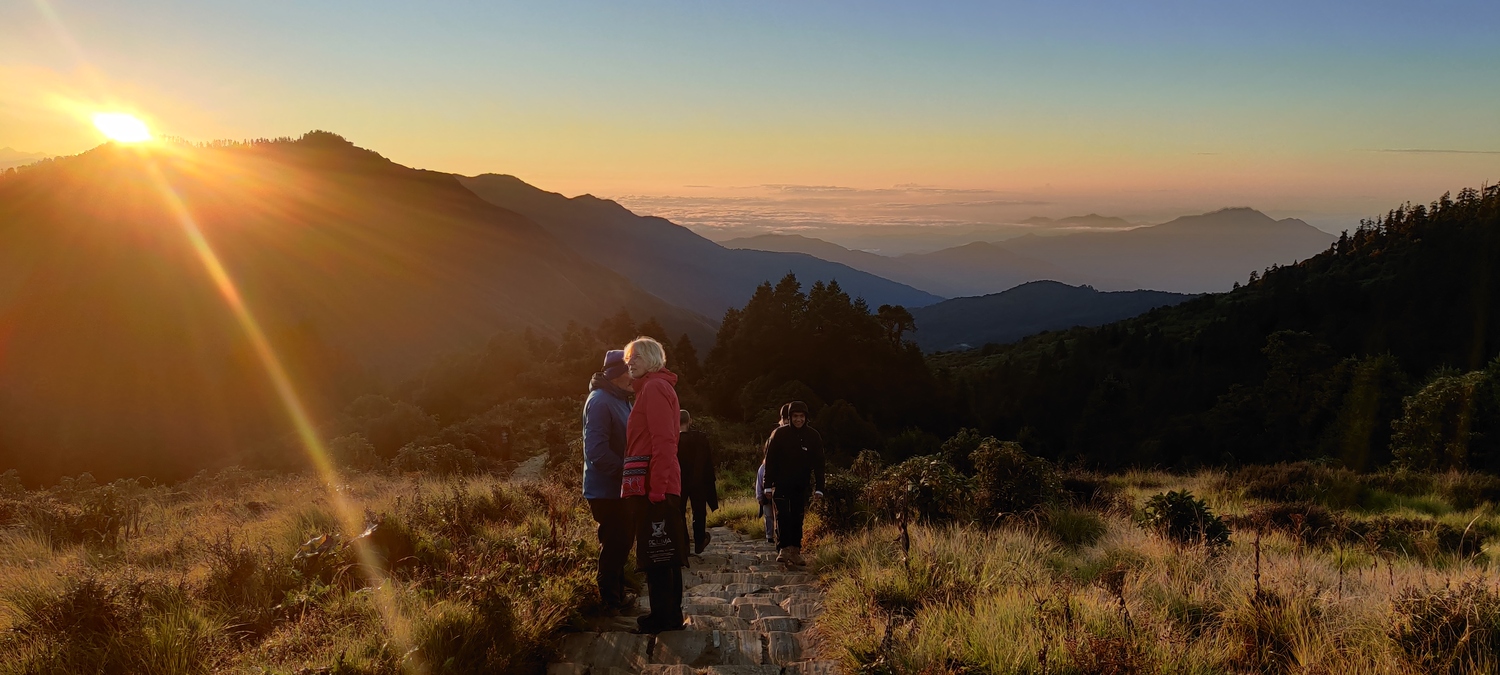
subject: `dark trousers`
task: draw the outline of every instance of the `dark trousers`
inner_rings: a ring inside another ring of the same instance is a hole
[[[600,544],[598,564],[598,584],[601,601],[608,605],[618,605],[624,603],[624,567],[634,540],[633,524],[623,499],[588,499],[588,503],[592,514],[598,525],[598,537]]]
[[[777,550],[788,547],[802,547],[803,522],[808,499],[808,492],[804,489],[788,489],[777,485],[773,494],[775,504],[777,527]]]
[[[682,568],[675,565],[662,565],[646,569],[645,575],[649,589],[650,614],[640,619],[641,626],[660,630],[679,630],[684,620],[682,611],[683,593]]]
[[[707,500],[701,496],[693,495],[683,497],[683,503],[685,515],[690,504],[693,519],[692,532],[693,541],[695,546],[693,550],[697,551],[707,546],[708,538],[706,521],[707,517]]]

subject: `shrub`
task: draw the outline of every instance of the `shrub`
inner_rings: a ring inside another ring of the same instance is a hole
[[[1275,531],[1282,532],[1304,543],[1315,544],[1339,538],[1345,525],[1342,519],[1325,507],[1317,504],[1303,503],[1282,504],[1278,503],[1255,507],[1246,515],[1228,519],[1236,527],[1264,532]]]
[[[210,673],[214,644],[222,639],[223,627],[190,610],[176,588],[128,577],[108,578],[83,568],[67,576],[59,589],[31,586],[9,589],[6,595],[15,617],[14,632],[38,648],[25,652],[20,661],[0,664],[5,672],[48,673],[97,673],[103,675],[123,675],[143,672]]]
[[[104,486],[95,486],[89,476],[87,480],[68,481],[50,491],[28,493],[15,500],[0,500],[0,516],[47,537],[56,544],[78,543],[110,549],[115,548],[129,536],[139,531],[143,504],[139,487],[128,481],[120,481]]]
[[[1500,476],[1480,473],[1451,473],[1438,478],[1438,490],[1456,510],[1469,510],[1486,503],[1500,503]]]
[[[1449,524],[1428,519],[1383,515],[1378,517],[1352,521],[1348,524],[1346,530],[1348,539],[1376,549],[1406,555],[1414,555],[1430,561],[1441,555],[1473,556],[1482,551],[1484,542],[1492,534],[1488,527],[1472,528],[1461,530]]]
[[[1423,673],[1493,672],[1500,649],[1500,596],[1476,582],[1466,582],[1456,588],[1428,589],[1406,589],[1393,603],[1397,621],[1391,632],[1391,636],[1414,665]]]
[[[1245,467],[1225,476],[1220,485],[1221,489],[1231,490],[1242,489],[1246,496],[1262,500],[1288,502],[1313,502],[1332,507],[1348,507],[1360,504],[1367,496],[1368,488],[1362,484],[1359,476],[1350,470],[1306,462]]]
[[[1156,494],[1148,500],[1143,515],[1142,524],[1149,529],[1154,530],[1164,537],[1181,544],[1192,544],[1201,543],[1212,548],[1229,544],[1230,529],[1219,517],[1215,515],[1207,504],[1186,490]]]
[[[413,443],[401,448],[392,464],[397,470],[409,472],[426,472],[440,475],[469,474],[475,473],[478,468],[478,458],[472,451],[458,448],[450,444],[431,446],[420,446]]]
[[[1060,481],[1051,464],[1044,459],[1032,456],[1025,452],[1019,443],[985,438],[972,455],[978,488],[978,507],[984,519],[991,520],[1002,515],[1029,512],[1058,499],[1061,493]]]
[[[946,461],[963,473],[970,474],[974,473],[973,454],[987,441],[994,440],[981,436],[979,432],[973,429],[961,428],[955,435],[942,443],[941,448],[941,453]]]
[[[911,458],[890,468],[869,484],[866,494],[871,504],[883,514],[894,516],[903,512],[919,521],[933,523],[957,520],[967,515],[972,487],[969,480],[938,456],[930,455]]]
[[[1120,492],[1119,488],[1102,476],[1090,474],[1073,474],[1061,478],[1060,487],[1063,495],[1075,504],[1090,506],[1096,508],[1111,508],[1115,506]]]
[[[1464,374],[1441,373],[1421,389],[1404,400],[1402,416],[1392,422],[1391,449],[1397,465],[1422,470],[1467,469],[1470,464],[1470,445],[1477,437],[1474,427],[1477,398],[1483,395],[1488,383],[1486,371],[1476,371]]]
[[[812,502],[812,510],[818,517],[823,526],[836,533],[847,532],[865,524],[869,516],[863,496],[868,481],[846,471],[830,475],[826,478],[823,498]]]
[[[262,635],[271,630],[282,615],[279,606],[288,593],[302,584],[302,580],[294,573],[287,556],[279,554],[268,546],[256,547],[235,540],[227,532],[205,546],[208,562],[208,570],[197,591],[198,596],[222,608],[229,615],[237,629],[252,635]]]
[[[382,462],[373,445],[360,432],[339,437],[330,441],[328,445],[329,452],[334,462],[342,466],[364,470],[378,468]]]
[[[1097,542],[1106,531],[1106,524],[1098,514],[1089,511],[1065,508],[1056,508],[1047,510],[1044,522],[1046,530],[1061,543],[1074,548],[1089,546]]]

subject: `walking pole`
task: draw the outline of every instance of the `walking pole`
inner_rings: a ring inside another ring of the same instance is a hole
[[[774,542],[779,547],[780,538],[779,533],[779,518],[777,512],[776,504],[773,490],[773,495],[770,499],[769,508],[771,518],[772,532]]]

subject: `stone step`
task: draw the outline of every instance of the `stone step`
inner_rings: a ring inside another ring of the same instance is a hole
[[[670,631],[659,634],[651,651],[650,663],[669,665],[685,665],[701,667],[719,665],[760,665],[766,661],[766,644],[761,633],[749,630],[737,631]]]
[[[652,642],[651,636],[624,632],[608,632],[604,633],[578,633],[565,636],[559,649],[562,664],[586,665],[592,673],[599,673],[601,669],[614,667],[636,672],[649,661],[648,654]]]
[[[783,601],[779,607],[784,610],[787,615],[806,621],[816,618],[823,610],[822,602],[807,596],[792,596]]]
[[[741,618],[752,622],[756,620],[772,617],[790,616],[788,610],[776,604],[747,604],[741,605],[736,608],[735,614]]]
[[[713,604],[690,602],[685,600],[682,611],[684,615],[699,615],[725,617],[736,615],[738,610],[726,603],[717,603]]]
[[[815,653],[816,643],[810,634],[798,632],[784,632],[778,631],[765,634],[766,646],[766,661],[780,665],[784,665],[794,662],[803,660],[805,654],[810,655]]]
[[[756,620],[749,624],[749,628],[763,633],[776,632],[797,632],[801,630],[801,620],[795,617],[787,616],[785,617],[767,617]]]
[[[697,614],[691,614],[686,616],[688,628],[692,630],[751,630],[753,625],[749,622],[736,616],[717,616]],[[756,628],[762,632],[766,629]]]
[[[783,675],[838,675],[842,672],[837,662],[829,660],[808,660],[786,664]]]

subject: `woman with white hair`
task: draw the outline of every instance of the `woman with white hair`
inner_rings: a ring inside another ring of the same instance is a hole
[[[680,407],[675,388],[678,376],[665,369],[666,357],[662,344],[648,337],[639,337],[625,348],[625,358],[637,399],[627,421],[627,444],[621,491],[638,519],[637,540],[637,566],[646,572],[651,613],[638,619],[640,632],[653,634],[683,628],[682,604],[683,585],[681,569],[687,563],[687,532],[682,506],[681,472],[678,457]]]

